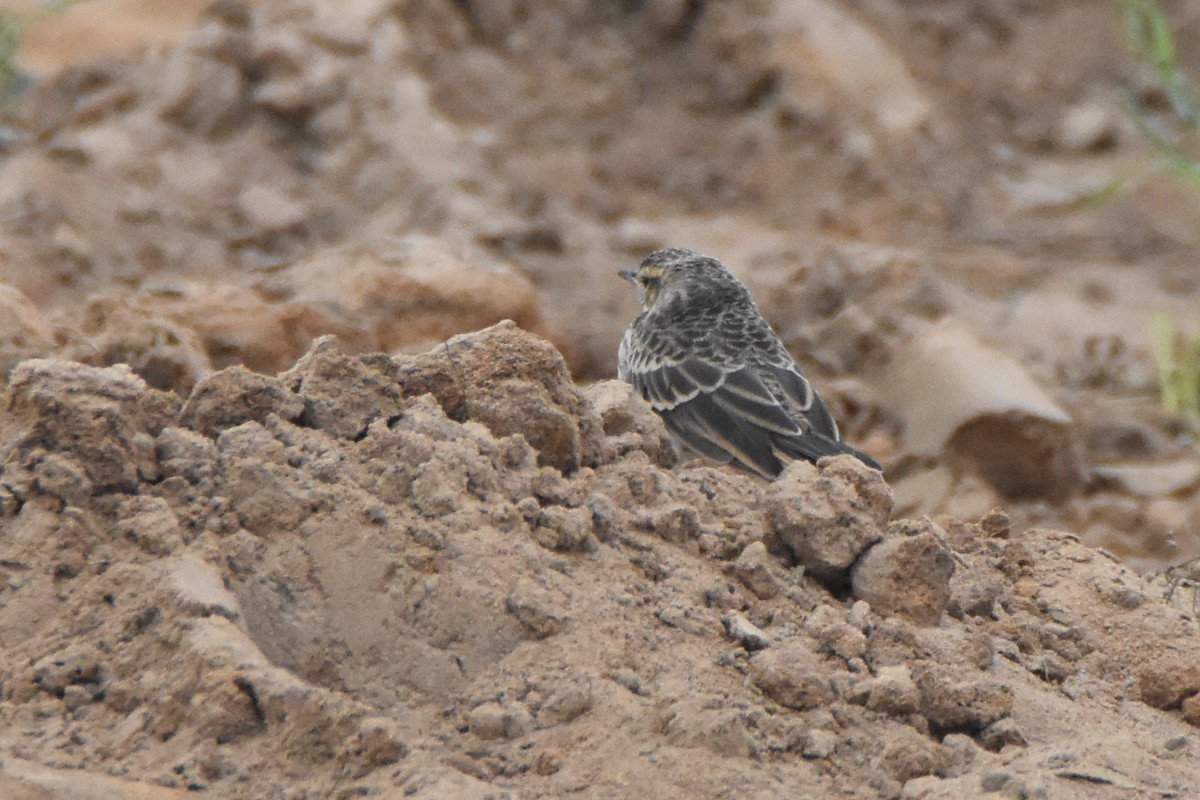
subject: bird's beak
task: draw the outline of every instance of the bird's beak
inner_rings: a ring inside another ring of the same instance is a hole
[[[624,269],[619,271],[616,273],[630,282],[636,284],[636,279],[637,273],[635,269]]]

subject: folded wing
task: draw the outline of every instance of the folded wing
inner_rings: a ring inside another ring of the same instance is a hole
[[[695,357],[676,362],[659,360],[655,364],[630,366],[622,376],[631,382],[662,417],[669,431],[690,448],[719,463],[733,462],[770,480],[781,472],[786,460],[802,458],[813,462],[826,455],[852,454],[877,469],[878,463],[841,441],[830,413],[802,375],[787,367],[740,365],[725,366]]]

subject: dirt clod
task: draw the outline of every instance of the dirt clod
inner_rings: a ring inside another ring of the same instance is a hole
[[[1188,144],[1152,68],[1127,53],[1111,3],[893,3],[834,0],[587,2],[100,0],[36,18],[19,55],[30,89],[6,101],[0,126],[0,797],[184,799],[683,797],[1139,800],[1196,794],[1199,642],[1200,469],[1183,421],[1163,410],[1148,320],[1163,311],[1185,340],[1196,331],[1195,192],[1163,171],[1145,132]],[[883,476],[851,458],[795,465],[773,484],[677,452],[658,417],[614,373],[618,340],[639,306],[618,272],[661,246],[687,246],[721,258],[741,279],[830,408],[845,439],[883,462]],[[1183,75],[1200,73],[1195,0],[1163,3]]]
[[[930,522],[926,530],[908,531],[900,535],[889,535],[866,551],[853,567],[851,582],[855,596],[867,601],[878,614],[902,614],[918,624],[934,625],[947,608],[951,595],[951,580],[956,568],[953,556],[943,545],[944,533]]]
[[[771,486],[766,507],[766,517],[772,535],[808,572],[822,579],[840,578],[868,547],[881,538],[891,510],[891,492],[881,475],[851,456],[838,456],[822,462],[818,469],[802,462],[792,463]]]

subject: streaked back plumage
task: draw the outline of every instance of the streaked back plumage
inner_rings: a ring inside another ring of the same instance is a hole
[[[683,445],[719,463],[730,463],[769,479],[777,477],[788,460],[803,459],[814,461],[825,455],[852,454],[877,469],[877,462],[842,441],[832,416],[756,306],[746,287],[717,260],[685,249],[668,249],[649,254],[637,268],[620,273],[637,285],[644,309],[625,332],[618,353],[618,376],[635,387],[662,418],[668,429]]]

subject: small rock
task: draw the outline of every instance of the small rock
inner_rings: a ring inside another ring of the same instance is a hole
[[[378,767],[397,762],[408,754],[409,749],[403,740],[402,732],[394,720],[383,717],[365,717],[359,720],[354,750],[371,767]]]
[[[830,731],[819,729],[811,729],[806,734],[801,752],[805,758],[813,759],[828,758],[835,752],[838,742],[838,737]]]
[[[1060,119],[1056,137],[1057,143],[1061,149],[1073,152],[1095,151],[1109,147],[1117,140],[1117,129],[1115,117],[1110,108],[1097,102],[1084,102],[1068,108]]]
[[[833,693],[828,681],[829,667],[822,662],[811,647],[795,641],[780,644],[753,654],[750,663],[750,677],[753,683],[768,697],[781,705],[798,710],[807,710],[827,705],[833,700]]]
[[[1162,744],[1163,749],[1169,752],[1177,752],[1186,748],[1190,741],[1188,737],[1183,735],[1178,735],[1167,740]]]
[[[868,602],[877,613],[902,615],[921,625],[935,625],[948,606],[950,598],[950,581],[956,568],[952,554],[941,544],[944,536],[933,522],[926,522],[926,529],[914,535],[888,537],[868,550],[855,566],[850,577],[854,595]]]
[[[105,682],[108,672],[102,664],[100,651],[93,645],[80,642],[37,660],[32,665],[32,680],[40,689],[61,698],[68,686],[88,686],[97,688]]]
[[[1155,708],[1164,709],[1178,708],[1184,699],[1200,695],[1200,664],[1180,656],[1169,654],[1164,655],[1142,667],[1138,679],[1138,685],[1142,701]]]
[[[389,373],[392,365],[389,359],[381,356],[356,357],[342,353],[334,336],[322,336],[315,340],[304,354],[281,378],[304,402],[303,425],[326,431],[339,438],[354,439],[362,437],[373,420],[397,417],[403,413],[406,405],[399,385]]]
[[[912,666],[912,675],[921,695],[921,712],[933,727],[968,732],[980,731],[1011,714],[1014,699],[1011,688],[990,677],[967,672],[959,668],[927,661],[915,661]]]
[[[1056,653],[1049,651],[1044,651],[1024,659],[1024,666],[1033,674],[1045,681],[1053,683],[1061,683],[1075,671],[1070,663]]]
[[[968,616],[987,617],[994,613],[997,603],[1001,603],[1009,597],[1009,583],[997,570],[975,563],[971,563],[965,568],[957,568],[949,582],[950,594],[947,609],[952,616],[961,619]]]
[[[924,732],[921,732],[910,726],[899,726],[883,738],[879,761],[897,782],[903,783],[923,775],[942,774],[949,764],[949,755],[945,749]]]
[[[70,712],[76,711],[82,706],[95,701],[98,693],[94,689],[80,685],[67,685],[63,691],[62,698],[65,709]]]
[[[696,538],[700,535],[701,527],[696,510],[689,506],[681,505],[654,512],[649,521],[649,529],[666,541],[678,544],[683,543]]]
[[[287,421],[297,420],[305,409],[304,400],[294,393],[279,379],[255,373],[241,366],[235,366],[218,371],[200,381],[184,404],[179,416],[180,424],[213,439],[224,431],[249,421],[265,422],[272,413]]]
[[[184,543],[183,529],[174,511],[163,498],[144,496],[133,496],[119,503],[120,517],[116,527],[125,537],[147,553],[160,556],[169,555]]]
[[[146,461],[145,444],[153,440],[136,436],[141,432],[153,437],[174,419],[180,402],[174,394],[153,389],[124,365],[97,369],[69,361],[31,359],[18,364],[11,373],[5,418],[11,444],[29,453],[40,446],[74,460],[97,492],[134,491],[140,481],[138,466]]]
[[[1200,693],[1189,697],[1182,701],[1181,706],[1182,715],[1184,720],[1193,726],[1200,727]]]
[[[756,746],[748,726],[745,714],[739,710],[701,695],[681,699],[670,706],[663,727],[669,742],[675,746],[696,748],[702,747],[720,756],[743,758],[749,756]]]
[[[878,470],[871,469],[852,456],[840,456],[823,460],[816,475],[813,467],[805,462],[794,462],[767,488],[766,515],[771,533],[809,573],[821,580],[838,579],[856,561],[865,549],[880,539],[892,508],[892,492]]]
[[[977,472],[1007,496],[1062,498],[1080,489],[1084,479],[1083,448],[1070,416],[1037,385],[1025,369],[1016,361],[981,342],[961,324],[948,322],[921,328],[904,347],[907,357],[896,364],[890,378],[895,410],[906,423],[907,444],[915,453],[940,455],[947,451],[973,466]]]
[[[1023,747],[1027,745],[1026,739],[1013,719],[1007,717],[998,720],[985,728],[980,735],[980,742],[988,751],[997,752],[1009,745]]]
[[[951,764],[945,771],[945,777],[956,777],[966,773],[981,751],[980,747],[972,737],[960,733],[950,733],[943,738],[942,744],[948,754]]]
[[[212,479],[216,470],[217,450],[214,441],[189,429],[171,426],[164,429],[156,439],[156,455],[162,475],[166,478],[181,477],[191,484],[197,484]]]
[[[849,622],[861,631],[867,634],[872,618],[872,610],[869,603],[862,600],[855,600],[850,608],[849,617]]]
[[[608,380],[595,383],[583,390],[584,396],[600,416],[607,443],[613,450],[605,458],[614,460],[631,451],[643,451],[649,455],[652,463],[665,468],[673,467],[678,459],[678,455],[667,433],[662,420],[628,382],[617,380]]]
[[[783,585],[780,567],[761,541],[754,541],[745,547],[729,568],[730,572],[757,597],[764,600],[777,596],[780,592]]]
[[[981,776],[980,781],[980,788],[985,793],[991,793],[999,791],[1011,780],[1011,774],[1005,771],[989,771]]]
[[[502,705],[494,701],[480,705],[470,711],[467,716],[467,724],[471,733],[482,739],[510,739],[518,737],[528,732],[532,724],[532,716],[524,705],[518,702],[514,702]]]
[[[741,614],[734,614],[724,617],[722,621],[729,636],[740,643],[749,651],[755,651],[762,650],[770,646],[770,639],[763,631],[752,623]]]
[[[67,505],[85,508],[93,493],[93,485],[82,466],[69,457],[53,453],[46,453],[33,465],[34,487],[41,494],[57,498]]]
[[[589,711],[594,706],[594,695],[590,680],[568,681],[551,692],[539,711],[539,719],[556,724],[564,724],[572,721]]]
[[[560,598],[556,598],[552,592],[524,577],[506,600],[506,610],[538,639],[544,639],[560,633],[569,619],[561,610],[562,603]]]
[[[532,536],[542,547],[559,552],[594,552],[598,545],[593,532],[593,512],[587,507],[569,508],[558,506],[548,506],[541,509]]]
[[[861,629],[844,621],[841,614],[830,605],[821,605],[814,609],[803,622],[806,632],[819,642],[823,652],[828,652],[848,661],[859,659],[865,654],[867,639]]]
[[[867,708],[896,717],[902,717],[917,711],[921,702],[920,694],[908,668],[902,665],[881,667],[876,677],[868,682],[866,688],[868,695],[865,703]]]
[[[991,538],[1008,539],[1011,532],[1011,520],[1008,514],[1001,509],[993,508],[979,521],[980,529]]]
[[[497,439],[520,433],[537,452],[539,463],[569,474],[580,467],[597,464],[603,451],[604,437],[602,421],[574,384],[562,355],[548,342],[521,329],[508,320],[483,330],[453,337],[431,351],[415,357],[396,357],[396,369],[406,397],[431,393],[451,420],[471,419],[485,425]]]
[[[740,611],[746,609],[749,605],[748,599],[736,584],[725,581],[720,581],[709,587],[703,593],[705,607],[728,611]]]

